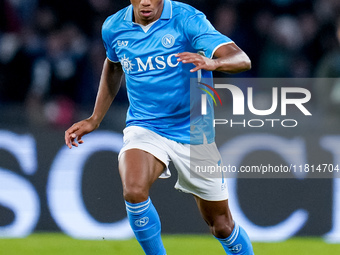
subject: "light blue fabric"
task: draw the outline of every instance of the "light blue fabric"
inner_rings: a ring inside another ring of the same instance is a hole
[[[217,238],[220,242],[225,250],[226,254],[231,255],[254,255],[252,245],[248,236],[244,229],[235,222],[235,225],[233,231],[229,237],[225,239],[221,239]]]
[[[130,225],[138,241],[147,255],[165,255],[166,252],[161,239],[161,225],[159,217],[157,212],[155,208],[152,203],[149,197],[148,200],[140,203],[133,203],[125,202],[126,206],[127,213]]]
[[[130,104],[126,121],[127,126],[142,126],[170,139],[183,143],[201,144],[206,136],[208,143],[214,142],[213,115],[213,109],[209,110],[207,115],[200,115],[194,119],[195,125],[200,127],[194,138],[190,141],[190,78],[198,78],[198,72],[190,73],[190,69],[194,68],[194,64],[184,64],[177,61],[176,54],[182,52],[203,52],[208,58],[212,57],[214,50],[222,44],[232,42],[229,38],[216,31],[203,13],[186,4],[174,1],[164,0],[164,7],[160,19],[153,24],[146,33],[140,25],[133,22],[133,6],[131,5],[111,16],[103,23],[102,35],[108,58],[114,62],[120,62],[125,73],[128,96]],[[192,105],[200,105],[202,90],[196,87],[197,95],[191,99],[196,101]],[[212,78],[212,72],[202,71],[201,77]],[[212,99],[208,97],[209,102]]]

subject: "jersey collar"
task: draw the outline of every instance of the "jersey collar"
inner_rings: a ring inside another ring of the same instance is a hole
[[[162,19],[171,19],[172,17],[172,5],[171,0],[164,0],[164,5],[161,17],[159,18]]]
[[[160,19],[171,19],[172,17],[172,5],[171,0],[164,0],[164,4],[162,13]],[[133,7],[131,4],[127,9],[124,19],[125,21],[132,22],[133,14]]]

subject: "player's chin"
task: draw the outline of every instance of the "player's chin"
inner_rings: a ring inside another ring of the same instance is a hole
[[[141,10],[140,15],[141,19],[145,21],[148,21],[153,20],[153,19],[155,16],[153,12],[142,12]]]

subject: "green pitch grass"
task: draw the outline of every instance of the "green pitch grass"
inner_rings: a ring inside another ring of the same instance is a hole
[[[47,234],[35,234],[23,239],[0,239],[0,255],[131,255],[143,255],[144,253],[135,239],[124,241],[115,241],[103,240],[97,241],[75,240],[62,234]],[[284,242],[276,243],[253,243],[255,255],[336,255],[340,254],[340,244],[327,244],[322,239],[316,238],[295,238]],[[211,235],[164,235],[163,238],[168,255],[212,255],[225,254],[219,243]]]

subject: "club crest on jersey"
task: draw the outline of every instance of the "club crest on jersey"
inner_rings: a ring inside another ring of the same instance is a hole
[[[132,64],[132,63],[131,59],[130,61],[128,57],[127,59],[125,55],[120,59],[120,62],[125,72],[128,73],[133,69],[134,64]]]
[[[169,34],[168,34],[164,36],[163,35],[162,41],[162,45],[166,48],[171,48],[175,43],[175,39],[173,35]]]

